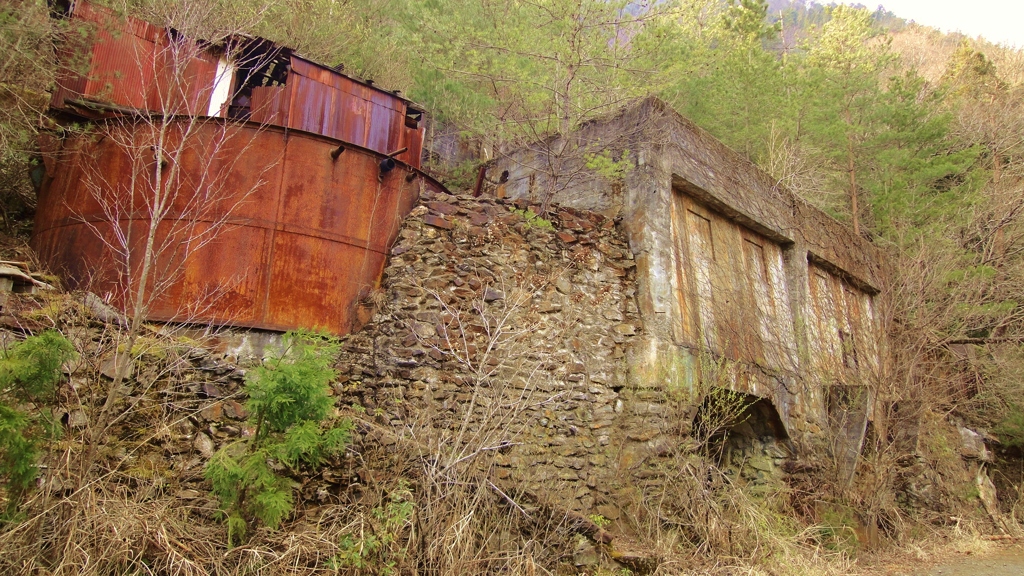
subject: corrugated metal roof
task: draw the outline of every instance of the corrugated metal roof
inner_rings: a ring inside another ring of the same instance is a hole
[[[238,37],[234,41],[269,59],[238,66],[229,108],[236,117],[317,133],[388,154],[407,149],[395,158],[419,168],[423,134],[419,111],[405,98],[304,58],[263,39]],[[68,67],[61,73],[51,104],[54,108],[68,110],[67,101],[74,99],[96,100],[128,108],[142,109],[163,114],[206,114],[216,80],[218,60],[224,55],[225,46],[200,48],[197,42],[183,39],[162,28],[134,18],[121,19],[110,10],[80,0],[75,6],[72,17],[95,25],[92,43],[64,47],[65,63],[78,51],[89,51],[88,71],[83,75]],[[289,65],[283,74],[281,70],[285,61]]]

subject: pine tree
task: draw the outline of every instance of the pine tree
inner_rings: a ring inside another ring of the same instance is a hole
[[[926,229],[932,224],[958,212],[968,202],[971,191],[969,182],[961,183],[977,157],[977,148],[957,144],[949,139],[952,115],[942,110],[940,99],[942,95],[928,90],[923,79],[912,71],[891,78],[887,88],[880,96],[870,121],[880,127],[866,144],[872,152],[862,178],[871,203],[876,221],[875,231],[893,237],[891,233],[896,227]]]
[[[337,375],[332,365],[339,348],[337,340],[323,335],[301,332],[289,332],[282,337],[283,353],[247,373],[245,391],[249,397],[247,405],[254,431],[249,439],[226,446],[217,452],[207,464],[205,474],[221,504],[227,520],[229,545],[245,535],[249,518],[275,529],[292,511],[294,483],[291,478],[275,471],[272,461],[294,472],[302,466],[318,466],[328,457],[341,453],[349,443],[351,424],[347,419],[331,424],[333,404],[328,385]]]
[[[763,152],[773,122],[789,124],[790,92],[785,84],[789,64],[764,47],[779,33],[779,26],[766,21],[767,5],[762,2],[747,0],[722,10],[706,7],[703,26],[698,30],[694,28],[693,13],[684,12],[682,17],[664,24],[660,32],[669,38],[667,49],[660,52],[657,66],[662,69],[664,84],[661,95],[681,112],[732,147],[754,158]]]
[[[824,151],[834,173],[841,174],[849,201],[849,214],[855,234],[861,234],[861,194],[864,165],[870,161],[874,137],[879,128],[871,116],[882,95],[880,79],[893,60],[887,38],[877,36],[871,22],[871,13],[866,10],[841,5],[832,9],[831,18],[823,27],[820,34],[808,47],[803,98],[807,112],[806,129],[819,150]]]
[[[532,141],[551,133],[565,135],[588,118],[613,110],[632,97],[645,93],[650,74],[641,64],[641,54],[632,41],[661,8],[619,0],[549,0],[544,2],[440,1],[411,4],[407,24],[417,41],[416,49],[421,58],[414,97],[432,107],[439,116],[497,142],[515,138]]]
[[[36,336],[31,336],[0,353],[0,485],[7,491],[7,515],[14,513],[23,495],[31,486],[38,474],[37,462],[42,443],[59,433],[59,423],[52,422],[48,408],[51,404],[55,388],[63,376],[62,366],[77,355],[71,342],[56,331],[49,330]]]

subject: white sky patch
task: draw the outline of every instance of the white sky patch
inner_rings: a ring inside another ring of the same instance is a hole
[[[880,4],[899,17],[949,32],[960,32],[971,37],[981,36],[991,42],[1007,44],[1024,49],[1024,0],[839,0],[843,3],[850,4],[859,3],[873,9]],[[824,5],[829,1],[817,0]]]

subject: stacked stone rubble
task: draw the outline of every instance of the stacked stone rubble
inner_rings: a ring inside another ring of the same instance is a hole
[[[488,198],[457,197],[442,194],[425,198],[407,220],[392,253],[376,303],[380,306],[371,324],[346,339],[338,391],[342,401],[365,410],[401,435],[426,424],[453,439],[470,408],[469,433],[478,435],[479,445],[466,447],[467,452],[483,448],[497,478],[519,480],[532,491],[551,495],[571,509],[588,510],[607,499],[598,494],[617,465],[623,441],[649,443],[662,429],[644,425],[645,417],[665,412],[652,398],[628,389],[628,361],[632,341],[642,330],[635,301],[635,267],[631,251],[612,220],[598,214],[554,207],[541,219],[539,207]],[[631,417],[626,406],[636,400],[645,414]]]

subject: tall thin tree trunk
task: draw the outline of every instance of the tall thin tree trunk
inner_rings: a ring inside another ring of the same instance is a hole
[[[997,150],[993,146],[992,150],[993,160],[993,174],[992,179],[994,184],[999,184],[1001,179],[1002,171],[1002,161],[1001,156]]]
[[[860,236],[859,213],[859,206],[857,190],[854,150],[854,141],[851,133],[852,129],[852,117],[848,107],[845,112],[845,120],[848,132],[846,136],[847,142],[847,168],[849,176],[849,191],[851,204],[852,222],[855,235]]]
[[[852,139],[848,138],[848,168],[850,186],[849,191],[851,202],[852,222],[855,235],[860,235],[859,214],[859,207],[855,167],[853,149],[853,144]]]

